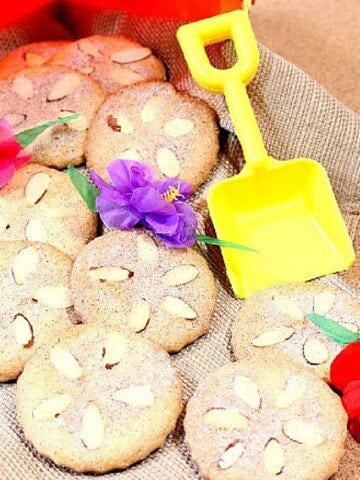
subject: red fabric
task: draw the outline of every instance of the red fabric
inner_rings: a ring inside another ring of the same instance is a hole
[[[118,10],[141,16],[170,18],[190,20],[212,16],[219,13],[241,8],[241,1],[237,0],[160,0],[153,1],[143,0],[75,0],[69,2],[72,7],[77,8],[85,8],[104,10]],[[18,23],[28,15],[44,9],[44,7],[53,7],[60,3],[56,0],[34,0],[26,2],[23,0],[12,0],[11,2],[7,2],[2,6],[0,20],[0,27],[6,25],[13,23]],[[252,0],[253,5],[256,0]]]
[[[7,26],[11,24],[21,23],[30,15],[34,13],[42,12],[46,11],[50,11],[52,6],[55,5],[55,0],[36,0],[25,2],[22,0],[12,0],[9,2],[3,2],[1,8],[0,23],[0,27]]]

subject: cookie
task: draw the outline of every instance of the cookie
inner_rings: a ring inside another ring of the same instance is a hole
[[[110,161],[121,158],[141,161],[149,164],[159,178],[180,177],[192,185],[194,190],[206,179],[216,163],[219,146],[217,125],[214,112],[204,101],[184,93],[177,92],[169,82],[149,82],[127,87],[117,94],[111,96],[101,105],[90,126],[86,148],[87,166],[97,171],[104,179],[108,179],[106,168]]]
[[[70,41],[44,41],[23,45],[10,52],[0,59],[0,79],[3,79],[10,75],[14,74],[25,68],[43,65],[47,61],[62,47],[71,43]]]
[[[292,366],[288,358],[272,355],[268,357],[259,355],[251,360],[229,364],[220,368],[201,381],[193,396],[188,403],[184,421],[185,439],[190,449],[192,457],[207,480],[270,480],[277,478],[284,480],[327,480],[337,471],[344,449],[347,419],[339,397],[322,380],[309,370],[300,366]]]
[[[48,166],[63,168],[69,164],[78,165],[84,162],[84,148],[87,131],[90,120],[105,97],[99,85],[87,76],[63,67],[50,67],[40,66],[25,69],[0,81],[0,115],[7,118],[16,133],[47,121],[77,113],[80,117],[66,124],[57,125],[49,128],[40,135],[25,149],[31,152],[33,161]]]
[[[48,63],[54,65],[61,65],[78,70],[88,75],[100,83],[106,92],[113,93],[117,91],[124,86],[148,80],[166,80],[166,74],[164,66],[160,60],[155,56],[149,48],[143,46],[135,41],[120,35],[104,36],[106,35],[95,35],[90,37],[80,39],[63,47],[60,51],[51,58]]]
[[[52,459],[56,464],[67,467],[79,472],[92,472],[101,473],[115,469],[123,469],[144,458],[163,444],[167,436],[174,428],[182,407],[182,392],[179,377],[172,365],[168,354],[155,344],[133,333],[104,327],[79,325],[69,329],[61,335],[55,336],[47,346],[38,350],[27,364],[17,384],[17,415],[26,437],[40,453]]]
[[[162,244],[158,244],[149,236],[141,231],[132,231],[112,231],[90,242],[79,254],[75,261],[71,279],[72,292],[76,312],[80,315],[85,323],[93,323],[109,325],[128,329],[137,332],[159,344],[170,353],[176,351],[208,332],[215,305],[215,286],[213,276],[204,258],[192,249],[171,249]]]
[[[15,379],[21,372],[25,364],[37,346],[44,342],[54,331],[63,329],[71,323],[66,309],[72,306],[69,284],[72,261],[68,256],[49,245],[32,242],[6,242],[0,241],[0,296],[1,300],[0,343],[0,382]]]
[[[336,287],[315,282],[271,288],[258,292],[244,302],[233,327],[231,342],[235,355],[239,359],[250,357],[260,350],[270,351],[277,355],[281,355],[286,352],[291,356],[293,360],[312,369],[321,377],[325,379],[329,379],[329,370],[331,362],[341,349],[341,345],[336,343],[318,329],[310,320],[306,319],[306,315],[314,312],[331,319],[351,330],[358,332],[360,324],[360,303],[347,293]]]
[[[0,240],[21,240],[38,241],[50,244],[74,258],[88,241],[96,236],[97,216],[88,209],[75,189],[66,173],[35,164],[29,164],[18,170],[8,185],[1,189],[0,204]]]

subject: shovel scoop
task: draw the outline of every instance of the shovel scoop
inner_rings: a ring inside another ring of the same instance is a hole
[[[222,253],[229,279],[236,296],[244,299],[257,291],[270,286],[308,280],[347,269],[354,262],[355,256],[351,241],[335,198],[325,169],[315,160],[304,158],[278,161],[268,155],[246,90],[246,85],[251,81],[257,70],[259,59],[257,44],[250,22],[247,8],[245,8],[181,26],[176,34],[191,73],[196,82],[205,89],[224,94],[235,131],[243,150],[245,165],[238,175],[215,184],[210,190],[208,196],[209,211],[218,238],[255,248],[258,252],[251,252],[222,247]],[[232,39],[238,60],[232,67],[223,70],[215,68],[210,62],[205,47],[228,39]]]

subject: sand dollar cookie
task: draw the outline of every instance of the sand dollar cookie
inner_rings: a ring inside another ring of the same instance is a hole
[[[306,319],[306,315],[314,312],[320,315],[328,317],[352,331],[358,332],[360,324],[360,305],[358,301],[339,288],[316,282],[310,282],[266,289],[253,295],[243,303],[233,328],[231,342],[235,355],[239,359],[251,357],[261,350],[271,351],[280,356],[286,352],[291,355],[293,360],[309,367],[324,379],[329,379],[329,369],[331,362],[341,349],[341,345],[331,340],[315,326],[310,320]]]
[[[91,119],[104,98],[104,94],[100,86],[87,76],[63,67],[54,67],[38,66],[25,69],[0,81],[0,115],[6,117],[14,129],[15,133],[32,127],[43,122],[65,116],[69,116],[75,113],[79,114],[78,118],[66,124],[57,125],[49,128],[44,132],[31,144],[26,149],[31,152],[33,161],[41,164],[58,168],[64,168],[70,163],[78,165],[84,161],[84,146],[88,127]]]
[[[124,36],[110,35],[112,36],[97,35],[80,39],[72,43],[65,46],[52,57],[48,63],[54,65],[61,65],[78,70],[94,79],[101,84],[105,91],[112,93],[117,91],[124,86],[148,80],[166,80],[166,74],[164,66],[160,60],[152,53],[151,49],[143,46],[135,41]]]
[[[82,247],[96,235],[97,217],[88,209],[75,189],[66,173],[35,164],[30,164],[21,168],[7,185],[1,189],[0,204],[0,240],[22,240],[37,241],[51,244],[72,257],[76,255]]]
[[[339,397],[322,380],[309,370],[300,366],[293,366],[287,357],[260,355],[251,360],[229,364],[220,368],[201,381],[193,396],[188,403],[184,421],[185,437],[194,461],[200,469],[204,478],[211,480],[270,480],[277,478],[284,480],[327,480],[337,471],[344,449],[347,419]]]
[[[159,178],[180,177],[192,185],[194,189],[205,180],[216,163],[219,146],[217,126],[213,110],[202,100],[177,91],[169,82],[149,82],[127,87],[117,94],[111,96],[105,101],[96,114],[89,130],[86,153],[88,167],[95,170],[104,178],[108,178],[106,168],[110,161],[120,158],[142,161],[149,164]]]
[[[0,59],[0,79],[6,78],[8,76],[16,73],[25,68],[30,67],[43,65],[47,61],[62,47],[72,42],[68,41],[43,41],[29,44],[23,45],[10,52]]]
[[[114,231],[97,238],[88,244],[80,253],[75,262],[71,280],[72,292],[76,311],[83,319],[85,323],[100,323],[128,329],[140,333],[154,341],[170,352],[179,350],[208,331],[215,306],[215,286],[213,276],[204,258],[192,249],[182,250],[169,248],[162,244],[158,244],[149,236],[141,231]]]
[[[71,324],[66,309],[72,306],[69,284],[72,261],[68,256],[49,245],[30,242],[6,242],[0,241],[0,299],[1,303],[0,340],[0,381],[15,379],[21,372],[25,363],[31,355],[36,347],[55,331],[62,329]]]
[[[97,326],[92,327],[79,325],[55,337],[32,357],[18,381],[17,392],[17,407],[18,419],[24,430],[25,437],[32,442],[37,450],[58,464],[80,472],[87,471],[99,473],[114,469],[122,469],[144,458],[155,449],[161,446],[174,427],[182,408],[182,396],[180,379],[171,364],[169,355],[159,347],[146,339],[129,332]]]

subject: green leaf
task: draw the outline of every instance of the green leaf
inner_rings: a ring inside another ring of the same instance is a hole
[[[208,236],[199,234],[197,235],[196,236],[196,241],[201,242],[212,245],[216,245],[222,247],[231,248],[245,251],[249,251],[259,253],[259,251],[250,247],[246,246],[236,243],[223,240]]]
[[[316,327],[332,340],[338,343],[343,345],[351,343],[360,339],[359,333],[354,332],[339,324],[335,321],[327,317],[315,313],[306,314],[306,318],[312,322]]]
[[[92,184],[88,179],[88,178],[81,174],[78,169],[75,169],[73,165],[69,164],[68,167],[68,174],[73,184],[80,195],[83,199],[90,210],[97,213],[96,204],[96,198],[100,193],[99,189]]]
[[[25,148],[33,142],[37,137],[39,135],[43,132],[48,128],[54,125],[67,123],[72,120],[78,118],[79,114],[75,114],[73,115],[64,117],[49,121],[36,126],[18,133],[16,136],[17,141],[19,142],[22,148]]]

